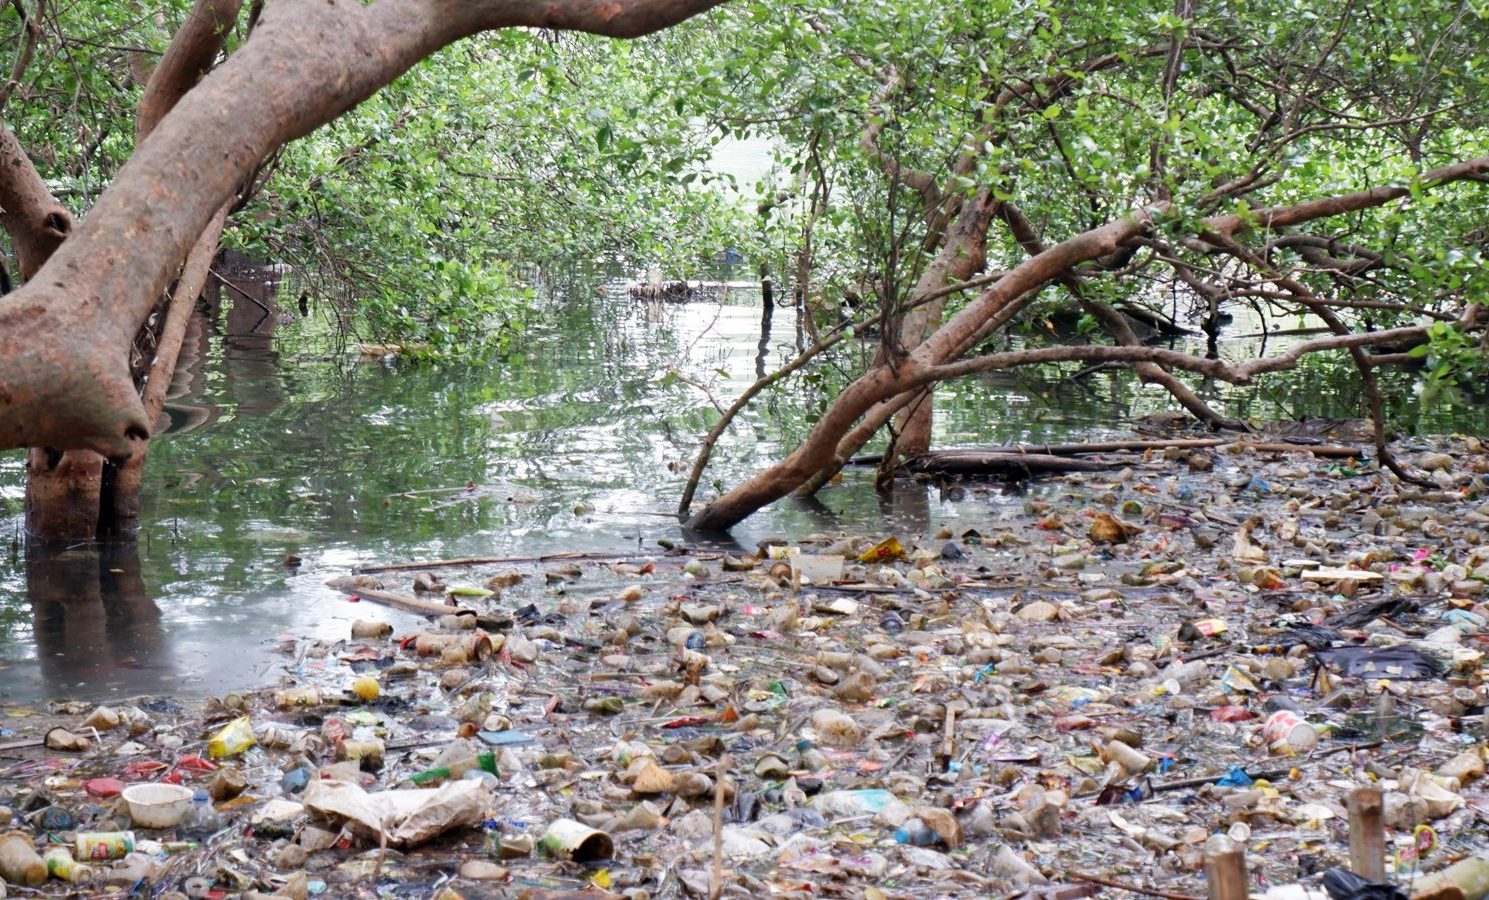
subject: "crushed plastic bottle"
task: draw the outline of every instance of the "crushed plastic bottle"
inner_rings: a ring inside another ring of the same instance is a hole
[[[211,805],[209,796],[205,790],[199,789],[194,793],[192,806],[186,813],[178,829],[182,838],[204,844],[214,834],[224,828],[224,819]]]

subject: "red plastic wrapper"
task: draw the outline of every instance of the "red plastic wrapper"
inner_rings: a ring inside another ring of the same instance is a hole
[[[122,793],[125,787],[125,783],[117,778],[94,778],[84,782],[83,787],[88,794],[94,797],[103,799],[115,797]]]
[[[1210,718],[1215,721],[1228,723],[1244,721],[1257,718],[1257,713],[1240,706],[1228,705],[1210,711]]]

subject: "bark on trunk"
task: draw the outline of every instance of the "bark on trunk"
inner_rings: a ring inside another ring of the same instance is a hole
[[[129,350],[134,337],[192,245],[254,167],[276,148],[341,115],[432,52],[460,38],[488,29],[521,26],[579,30],[619,37],[637,36],[664,28],[718,4],[721,0],[478,0],[455,4],[442,0],[386,0],[373,4],[344,0],[282,0],[266,7],[249,42],[188,93],[139,147],[72,238],[59,248],[47,266],[49,274],[0,301],[0,447],[39,446],[93,449],[112,457],[128,457],[152,426],[129,372]]]
[[[143,142],[165,116],[210,70],[240,12],[242,0],[197,0],[149,78],[138,105],[136,120],[136,142]]]
[[[104,458],[90,451],[60,452],[43,448],[30,448],[27,459],[25,509],[27,535],[30,540],[45,545],[58,545],[94,539],[98,529],[99,502],[102,490]]]
[[[199,239],[184,265],[166,312],[166,319],[159,337],[155,360],[150,369],[142,394],[145,413],[151,422],[156,421],[162,412],[189,321],[208,277],[229,208],[224,206]],[[111,463],[111,489],[102,497],[99,524],[100,536],[114,538],[133,538],[138,531],[142,476],[149,448],[149,439],[141,441],[133,454],[117,466]]]

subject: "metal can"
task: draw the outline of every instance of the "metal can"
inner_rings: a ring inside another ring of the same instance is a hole
[[[131,830],[120,832],[81,832],[76,835],[76,856],[78,860],[103,860],[120,859],[135,850],[135,835]]]
[[[277,691],[274,695],[275,705],[283,710],[298,707],[312,707],[320,705],[324,699],[319,689],[313,686],[294,688]]]
[[[1263,738],[1275,752],[1292,753],[1306,752],[1317,746],[1318,736],[1316,729],[1296,713],[1290,710],[1284,709],[1275,712],[1267,719],[1262,728]]]
[[[385,746],[382,740],[376,738],[363,740],[345,740],[336,744],[337,758],[344,761],[359,761],[362,769],[372,771],[381,767],[385,751]]]

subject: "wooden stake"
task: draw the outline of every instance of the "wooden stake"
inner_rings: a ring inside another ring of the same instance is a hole
[[[957,703],[951,702],[946,704],[943,731],[943,738],[940,750],[940,763],[943,770],[947,768],[948,763],[955,758],[955,725],[959,707]]]
[[[1248,900],[1248,881],[1243,848],[1226,835],[1218,834],[1211,837],[1205,844],[1204,869],[1207,883],[1207,900]]]
[[[717,760],[714,806],[714,841],[712,867],[712,875],[710,883],[709,900],[719,900],[723,891],[723,840],[722,836],[725,789],[725,779],[727,775],[729,755],[722,752]]]
[[[1385,838],[1383,818],[1382,791],[1374,786],[1362,786],[1350,790],[1347,799],[1349,818],[1349,848],[1350,866],[1353,873],[1373,883],[1385,883]]]

